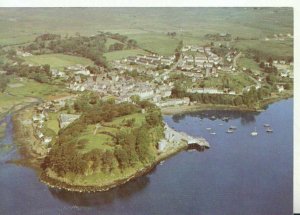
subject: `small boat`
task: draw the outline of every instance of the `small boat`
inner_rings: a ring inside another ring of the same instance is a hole
[[[213,115],[213,116],[210,118],[214,120],[215,119],[217,118]]]
[[[163,165],[163,164],[165,161],[164,160],[160,162],[159,165]]]
[[[230,128],[225,132],[228,133],[233,133],[234,131],[234,130]]]
[[[255,127],[255,131],[251,132],[251,136],[257,136],[258,134],[256,130],[256,129]]]
[[[216,135],[216,132],[212,132],[209,134],[213,135]]]
[[[222,120],[224,121],[228,121],[229,119],[229,117],[223,117]]]
[[[273,131],[273,129],[269,127],[266,129],[266,132],[272,133]]]
[[[231,124],[230,129],[235,130],[237,129],[237,127],[232,125]]]
[[[264,127],[270,127],[270,124],[264,124]]]
[[[210,130],[213,129],[209,127],[205,129]]]
[[[220,123],[219,122],[219,126],[222,126],[224,124]]]

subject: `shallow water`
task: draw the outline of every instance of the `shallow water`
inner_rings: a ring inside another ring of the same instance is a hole
[[[210,142],[211,148],[203,152],[182,152],[164,162],[163,165],[158,165],[151,173],[119,187],[106,192],[90,193],[83,194],[54,189],[50,189],[39,181],[34,171],[27,168],[4,162],[19,155],[13,147],[8,152],[0,153],[0,214],[129,214],[202,214],[209,215],[270,214],[275,215],[292,214],[292,199],[293,159],[292,155],[293,145],[293,99],[288,99],[270,105],[267,110],[261,113],[251,113],[231,111],[204,111],[188,114],[164,117],[165,122],[179,131],[183,131],[194,136],[203,136]],[[0,144],[12,144],[12,124],[9,118],[5,137],[0,140]],[[274,133],[265,133],[264,123],[268,123],[273,127]],[[231,134],[225,133],[230,125],[237,126],[237,130]],[[258,134],[255,138],[249,134],[256,128]],[[230,117],[228,122],[220,120],[224,116]],[[210,134],[213,130],[215,135]],[[212,130],[207,130],[208,126]],[[213,115],[216,119],[212,120]]]

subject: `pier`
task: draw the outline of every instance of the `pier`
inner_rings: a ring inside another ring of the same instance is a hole
[[[178,132],[171,128],[166,124],[165,125],[165,139],[159,142],[159,151],[163,152],[164,151],[184,145],[189,149],[196,149],[201,151],[205,149],[210,148],[210,146],[207,140],[201,137],[193,137],[183,132]]]

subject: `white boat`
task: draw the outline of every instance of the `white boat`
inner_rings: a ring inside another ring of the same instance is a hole
[[[256,130],[256,129],[255,127],[255,131],[251,132],[251,136],[257,136],[258,134]]]
[[[230,128],[225,132],[228,133],[233,133],[234,131],[234,130]]]
[[[268,123],[264,124],[264,127],[270,127],[270,124],[266,124]]]
[[[219,126],[222,126],[224,124],[220,123],[219,122]]]
[[[235,130],[237,129],[237,127],[232,125],[231,124],[230,129]]]
[[[228,121],[229,119],[229,117],[223,117],[222,120],[224,121]]]
[[[159,165],[163,165],[163,164],[165,161],[164,160],[160,162]]]
[[[216,132],[212,132],[209,134],[213,135],[216,135]]]
[[[206,128],[207,130],[211,130],[213,128],[208,128],[210,127]]]
[[[273,131],[273,129],[269,127],[266,129],[266,132],[272,133]]]

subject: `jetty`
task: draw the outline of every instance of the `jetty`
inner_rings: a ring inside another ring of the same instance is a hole
[[[158,147],[160,152],[164,152],[169,150],[173,148],[176,148],[184,146],[188,149],[198,149],[203,150],[207,148],[211,148],[208,142],[205,138],[199,137],[193,137],[183,132],[178,132],[171,128],[166,124],[165,125],[165,138],[159,142],[159,147]]]

